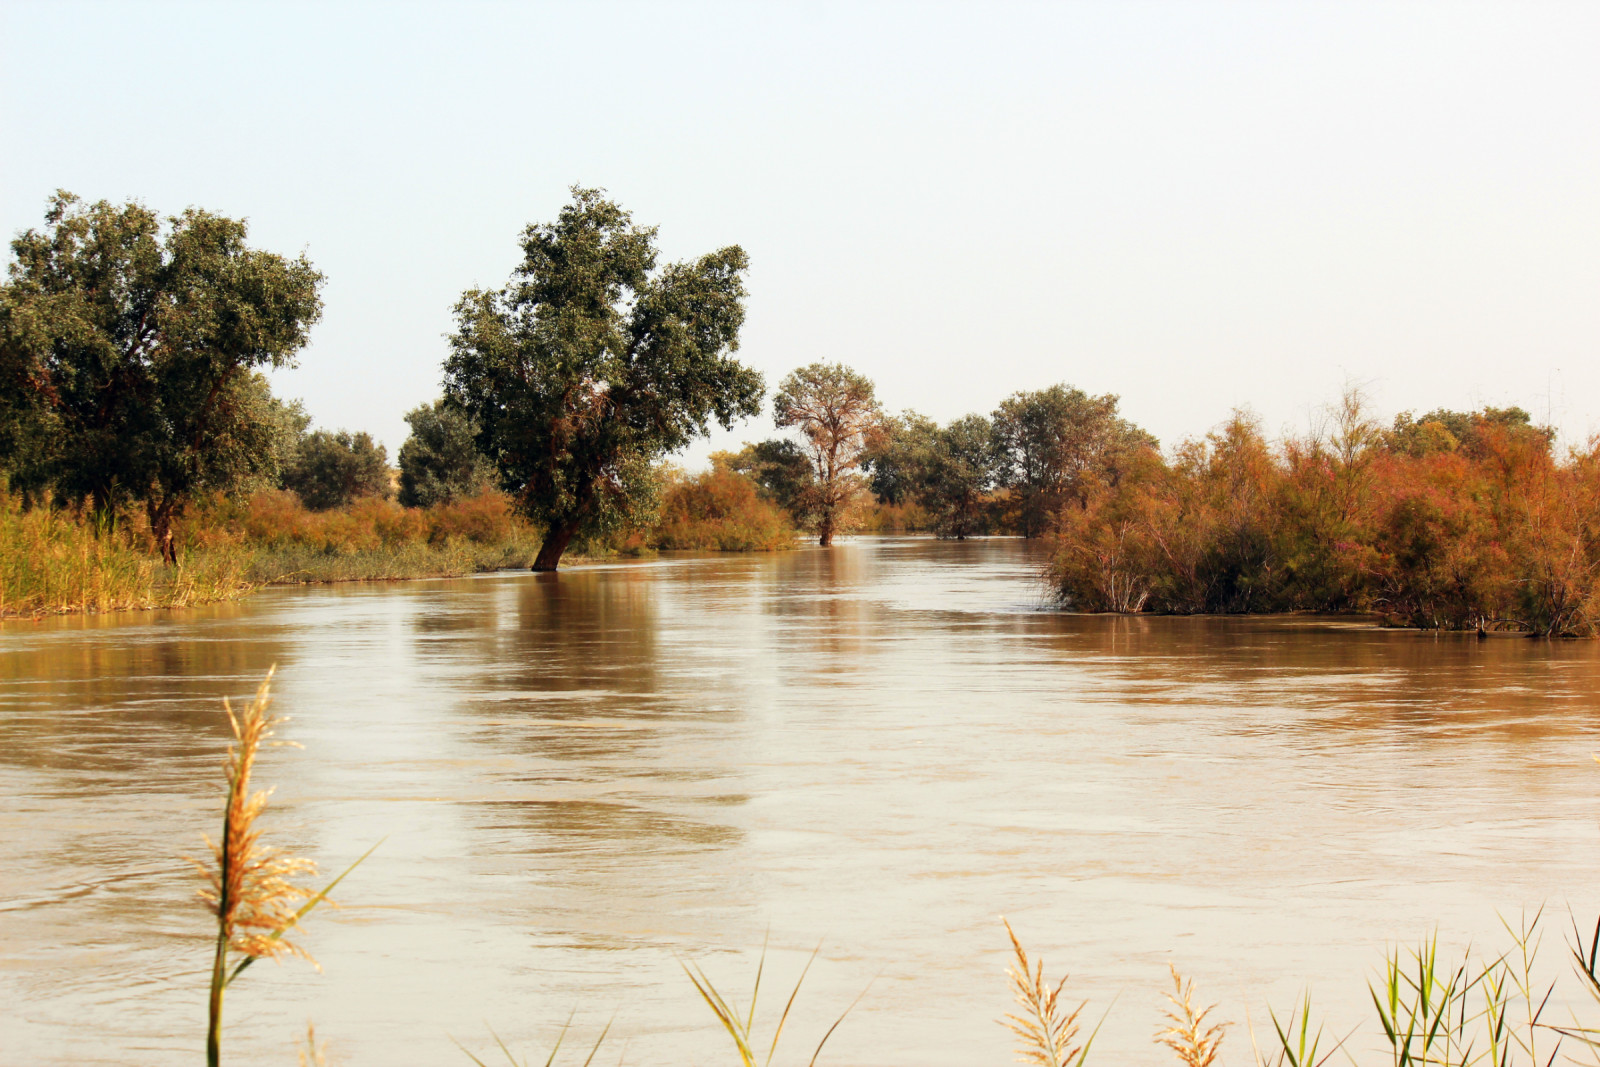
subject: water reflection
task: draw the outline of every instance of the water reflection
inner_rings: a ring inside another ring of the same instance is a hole
[[[459,1055],[445,1038],[496,1030],[544,1047],[574,1004],[619,1006],[618,1030],[657,1059],[708,1059],[719,1053],[676,959],[703,958],[731,985],[767,936],[779,969],[826,937],[805,994],[820,1019],[888,970],[836,1041],[836,1063],[960,1063],[1006,1055],[993,1017],[1004,1009],[1002,911],[1089,995],[1124,994],[1099,1043],[1109,1058],[1157,1062],[1148,1039],[1168,958],[1193,971],[1222,998],[1290,997],[1309,979],[1334,1013],[1361,1011],[1361,980],[1385,937],[1492,933],[1495,910],[1548,899],[1594,904],[1597,646],[1387,632],[1335,621],[1081,617],[1041,611],[1037,545],[885,538],[773,556],[678,558],[541,575],[271,592],[217,613],[0,628],[0,937],[14,965],[0,971],[0,997],[22,1007],[2,1046],[27,1063],[191,1060],[205,970],[203,925],[177,863],[213,818],[215,766],[225,740],[217,699],[247,693],[269,662],[281,664],[280,700],[307,751],[272,756],[283,834],[335,863],[390,835],[311,940],[328,974],[269,968],[241,995],[233,1040],[245,1059],[281,1060],[308,1013],[345,1048],[346,1062],[448,1062]]]

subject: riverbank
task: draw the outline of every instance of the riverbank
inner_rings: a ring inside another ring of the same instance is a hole
[[[291,492],[269,491],[241,499],[215,498],[197,505],[180,526],[178,563],[164,562],[142,513],[129,511],[101,529],[82,511],[40,507],[25,509],[17,498],[0,493],[0,618],[175,608],[240,599],[266,585],[443,578],[532,567],[543,539],[543,529],[519,516],[504,493],[492,492],[429,508],[405,508],[390,500],[368,497],[336,510],[312,511]],[[774,551],[795,547],[798,535],[785,514],[755,494],[754,486],[741,476],[715,473],[672,479],[664,492],[659,515],[651,525],[581,542],[562,559],[568,565],[682,549],[721,551]]]

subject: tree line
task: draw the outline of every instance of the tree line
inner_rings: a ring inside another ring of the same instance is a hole
[[[273,397],[264,371],[294,365],[322,311],[323,276],[303,255],[293,259],[249,247],[245,222],[194,209],[165,219],[141,204],[86,203],[65,191],[52,198],[42,228],[18,234],[0,301],[0,469],[21,499],[81,508],[107,530],[131,507],[143,508],[161,555],[176,559],[175,525],[198,496],[287,488],[314,510],[395,492],[404,506],[430,506],[496,487],[547,532],[534,568],[554,569],[575,537],[593,538],[646,521],[660,503],[660,461],[710,429],[758,414],[766,392],[762,375],[735,359],[744,316],[746,253],[734,245],[679,263],[658,263],[656,234],[598,190],[576,188],[554,223],[528,225],[520,239],[524,259],[503,288],[467,290],[456,304],[439,399],[407,413],[411,434],[398,453],[398,485],[391,485],[387,452],[364,432],[313,430],[301,404]],[[914,499],[937,515],[938,530],[958,537],[996,526],[992,492],[1012,491],[1022,532],[1035,536],[1091,472],[1120,469],[1129,451],[1155,442],[1115,416],[1116,400],[1059,387],[1008,399],[989,419],[977,415],[942,428],[913,413],[885,417],[869,380],[840,364],[817,363],[789,374],[774,394],[775,425],[795,435],[761,443],[725,460],[825,545],[848,526],[865,493],[894,505]]]
[[[760,413],[767,390],[761,374],[738,361],[748,256],[736,245],[672,264],[659,262],[655,228],[641,225],[600,190],[576,188],[554,222],[528,225],[519,237],[523,259],[502,288],[466,290],[456,304],[438,398],[411,411],[394,482],[384,449],[362,432],[312,430],[302,406],[272,396],[264,371],[293,365],[321,313],[323,276],[307,261],[250,248],[245,223],[195,209],[164,219],[140,204],[85,203],[63,191],[50,201],[43,228],[18,234],[0,301],[0,474],[23,503],[74,506],[106,532],[131,508],[142,509],[161,555],[176,559],[175,525],[198,496],[286,488],[313,510],[394,492],[404,506],[429,507],[496,490],[544,534],[533,568],[553,571],[573,541],[605,538],[664,516],[680,532],[713,512],[725,528],[756,531],[740,543],[770,545],[784,540],[773,507],[827,546],[868,508],[907,514],[943,537],[1002,532],[1055,539],[1054,581],[1062,602],[1077,609],[1131,612],[1379,611],[1417,625],[1485,628],[1502,622],[1539,632],[1592,633],[1600,613],[1600,452],[1553,453],[1553,434],[1519,409],[1441,410],[1379,426],[1349,397],[1322,433],[1271,443],[1245,414],[1163,456],[1154,438],[1119,415],[1117,398],[1061,385],[1011,394],[993,409],[940,424],[914,412],[886,414],[869,379],[841,363],[817,362],[788,374],[773,393],[774,437],[713,457],[714,470],[695,482],[663,477],[663,460],[698,437]]]

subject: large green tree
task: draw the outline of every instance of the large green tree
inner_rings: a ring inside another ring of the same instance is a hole
[[[502,484],[528,516],[548,527],[533,569],[553,571],[575,535],[598,533],[637,516],[654,504],[653,461],[705,433],[711,419],[730,429],[735,420],[758,413],[764,386],[761,375],[732,358],[744,317],[746,252],[734,245],[688,261],[657,267],[656,228],[636,226],[629,214],[598,190],[576,187],[554,223],[529,225],[522,235],[523,262],[504,289],[467,291],[455,307],[456,328],[444,369],[446,396],[478,423],[478,447],[495,462]]]
[[[881,423],[881,431],[863,456],[863,470],[868,474],[870,491],[881,504],[900,505],[918,499],[919,484],[928,453],[940,429],[935,421],[912,410],[907,410],[896,416],[885,416]]]
[[[174,561],[173,523],[197,491],[235,488],[273,467],[278,416],[258,369],[291,365],[321,311],[321,276],[303,256],[292,260],[246,246],[247,223],[192,208],[165,221],[141,204],[86,203],[62,191],[51,201],[42,230],[27,230],[10,244],[14,257],[0,294],[0,457],[13,483],[26,492],[91,504],[98,517],[109,520],[127,502],[143,503],[163,556]]]
[[[934,431],[916,472],[916,492],[921,503],[934,515],[938,536],[961,539],[983,531],[985,524],[985,496],[993,487],[996,469],[996,455],[991,421],[982,415],[970,414]]]
[[[814,518],[811,512],[815,495],[815,479],[810,458],[798,443],[786,438],[775,438],[744,446],[738,453],[719,453],[712,456],[714,463],[720,460],[732,470],[750,477],[759,486],[762,496],[785,510],[798,526],[809,526]]]

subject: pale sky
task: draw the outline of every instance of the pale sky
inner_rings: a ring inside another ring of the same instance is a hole
[[[176,212],[189,204],[250,219],[254,246],[309,257],[328,277],[325,314],[296,370],[275,377],[280,395],[303,398],[319,427],[369,430],[394,452],[405,437],[404,411],[437,395],[451,307],[464,289],[505,283],[524,224],[553,219],[573,183],[602,186],[659,234],[668,259],[741,243],[753,259],[742,357],[775,384],[793,367],[817,360],[844,361],[875,379],[883,402],[947,420],[1058,381],[1122,396],[1123,413],[1168,443],[1207,431],[1238,404],[1253,407],[1271,431],[1298,430],[1349,381],[1365,387],[1383,418],[1403,409],[1519,404],[1581,441],[1600,425],[1600,3],[1389,3],[725,4],[88,4],[0,1],[0,231],[37,227],[55,188]],[[773,433],[765,417],[686,456]]]

